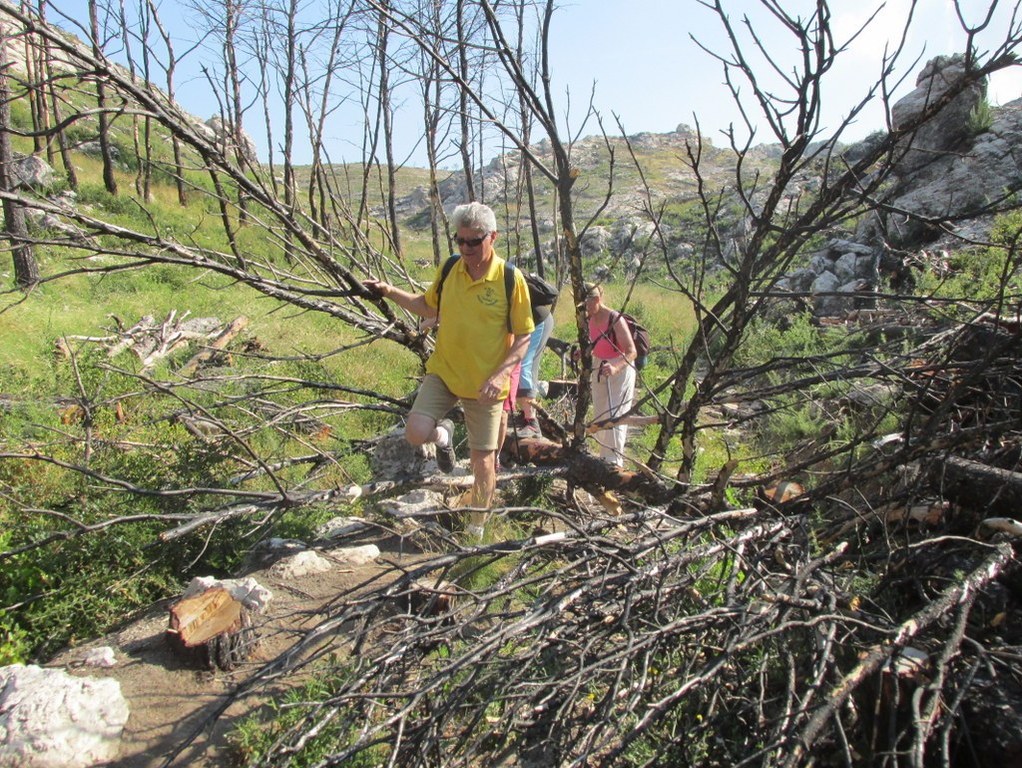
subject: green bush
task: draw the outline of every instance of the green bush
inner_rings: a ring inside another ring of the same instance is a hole
[[[985,93],[982,97],[970,111],[967,121],[967,128],[970,136],[975,136],[989,131],[993,124],[994,119],[992,107]]]
[[[14,98],[8,102],[10,113],[11,124],[16,130],[24,132],[30,132],[33,130],[32,117],[29,105],[28,99],[20,98]]]
[[[2,551],[24,550],[7,558],[0,572],[0,644],[7,659],[44,659],[60,647],[104,633],[133,611],[176,593],[195,575],[232,576],[257,537],[313,538],[318,526],[338,513],[335,506],[287,510],[254,527],[248,519],[221,524],[198,535],[160,544],[159,536],[179,518],[222,506],[224,497],[199,492],[165,496],[119,492],[96,493],[97,477],[109,477],[142,490],[218,487],[230,488],[243,452],[229,439],[210,444],[187,433],[173,414],[183,409],[182,401],[139,391],[139,381],[112,369],[100,347],[79,351],[74,367],[66,362],[54,366],[47,390],[82,393],[90,404],[91,452],[84,454],[85,425],[73,417],[62,424],[61,409],[40,400],[9,409],[0,423],[0,437],[13,444],[45,445],[45,453],[70,467],[87,467],[94,475],[78,473],[53,462],[10,458],[0,463],[0,530],[4,531]],[[266,391],[253,390],[253,381],[242,378],[236,383],[224,382],[217,391],[193,393],[189,399],[233,426],[268,461],[308,452],[307,437],[267,423],[261,413],[233,408],[233,397],[254,394],[256,403],[276,401],[282,409],[311,401],[320,395],[304,388],[267,385]],[[336,442],[336,461],[318,471],[316,481],[327,487],[369,480],[368,457],[345,439],[325,437]],[[278,473],[285,482],[307,483],[308,465],[298,465]],[[343,411],[337,436],[352,432],[358,416]],[[256,474],[241,487],[274,489],[267,477]],[[317,363],[305,372],[319,371],[321,381],[330,379]],[[118,402],[126,418],[121,419],[113,403]]]
[[[1022,232],[1022,213],[1017,211],[998,217],[991,233],[989,246],[957,250],[945,260],[939,252],[931,253],[916,274],[916,288],[919,293],[948,301],[939,311],[966,316],[973,311],[958,304],[963,298],[971,302],[1007,302],[1013,305],[1022,293],[1022,268],[1016,243]]]

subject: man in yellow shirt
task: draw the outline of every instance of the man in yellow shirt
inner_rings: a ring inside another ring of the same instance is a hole
[[[445,416],[459,400],[464,412],[470,450],[470,463],[474,478],[472,501],[474,507],[489,508],[495,488],[495,456],[500,447],[497,443],[503,401],[508,397],[512,369],[521,361],[534,328],[527,284],[520,270],[515,270],[509,308],[504,279],[505,261],[495,254],[494,244],[498,236],[495,213],[489,207],[477,202],[457,206],[450,217],[460,256],[444,279],[439,269],[426,293],[413,294],[379,280],[365,280],[368,289],[419,316],[438,319],[436,346],[426,365],[426,373],[406,422],[405,436],[411,445],[436,444],[438,465],[446,472],[454,468],[453,423]],[[471,527],[481,536],[481,523]]]

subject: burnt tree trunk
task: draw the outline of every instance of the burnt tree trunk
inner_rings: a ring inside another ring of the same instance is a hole
[[[558,466],[566,468],[566,477],[568,481],[596,495],[608,490],[634,494],[651,504],[665,503],[673,497],[672,491],[652,475],[622,469],[584,451],[560,445],[544,438],[523,437],[519,438],[509,435],[504,444],[505,453],[518,463],[532,463],[538,466]]]
[[[10,243],[16,285],[22,289],[30,289],[40,281],[39,269],[28,241],[28,232],[25,212],[20,202],[5,198],[3,202],[4,232]],[[0,190],[13,193],[15,186],[13,166],[14,160],[10,139],[11,116],[10,111],[11,95],[8,80],[8,49],[9,37],[6,25],[0,23]]]

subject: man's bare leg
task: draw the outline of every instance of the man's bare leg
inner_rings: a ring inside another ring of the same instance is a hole
[[[491,507],[496,485],[495,464],[495,451],[471,449],[470,456],[470,462],[474,480],[472,491],[472,507],[487,510]],[[489,515],[488,511],[479,511],[470,513],[468,530],[480,538]]]
[[[421,413],[409,413],[406,420],[405,433],[406,440],[413,446],[419,446],[437,441],[438,437],[437,422],[431,417]]]

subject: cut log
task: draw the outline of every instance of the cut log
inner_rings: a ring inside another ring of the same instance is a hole
[[[935,462],[930,468],[931,483],[943,496],[957,502],[963,507],[983,512],[984,516],[998,515],[1015,519],[1022,517],[1022,473],[1003,469],[955,456],[950,456],[941,461]]]
[[[779,505],[804,500],[805,494],[805,488],[800,483],[793,481],[780,481],[776,483],[759,489],[759,494],[762,499],[773,505]]]
[[[169,614],[169,626],[166,632],[168,642],[177,655],[185,661],[212,669],[230,670],[249,655],[254,645],[254,634],[247,612],[241,603],[233,598],[227,590],[221,587],[213,587],[197,595],[183,599],[171,606]]]
[[[504,448],[518,463],[532,463],[539,466],[555,465],[564,467],[569,481],[597,496],[608,490],[634,494],[653,504],[664,503],[672,497],[671,489],[651,475],[627,470],[612,465],[595,456],[579,450],[573,450],[543,438],[523,438],[516,441],[510,440],[506,441]]]
[[[224,331],[205,348],[194,356],[178,371],[179,375],[185,375],[191,373],[203,363],[210,359],[216,352],[224,349],[248,324],[248,318],[244,316],[239,316]]]

